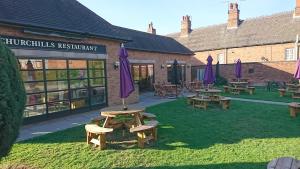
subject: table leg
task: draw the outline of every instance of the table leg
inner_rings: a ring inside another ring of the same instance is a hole
[[[106,117],[105,121],[103,125],[104,128],[109,128],[110,123],[112,119],[112,117]]]

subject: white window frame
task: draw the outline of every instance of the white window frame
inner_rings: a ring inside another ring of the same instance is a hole
[[[285,60],[288,61],[293,61],[297,60],[297,58],[294,52],[295,52],[295,48],[286,48],[285,51]]]
[[[217,59],[219,62],[219,64],[226,64],[225,57],[224,53],[220,53],[217,55]]]

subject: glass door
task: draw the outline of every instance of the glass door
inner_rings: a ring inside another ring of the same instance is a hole
[[[151,91],[153,90],[154,76],[154,65],[152,64],[133,64],[131,67],[132,71],[132,75],[135,82],[139,84],[139,88],[140,92]]]

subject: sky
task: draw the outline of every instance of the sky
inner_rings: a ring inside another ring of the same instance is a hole
[[[182,16],[186,15],[190,15],[192,19],[192,29],[216,24],[227,23],[227,18],[228,6],[229,2],[236,2],[237,0],[159,0],[78,0],[78,1],[112,24],[115,25],[142,31],[147,31],[148,25],[152,21],[159,35],[164,35],[180,31],[180,27]],[[281,12],[294,10],[295,6],[296,0],[238,0],[240,10],[240,18],[243,19],[252,18],[265,15],[269,15]]]

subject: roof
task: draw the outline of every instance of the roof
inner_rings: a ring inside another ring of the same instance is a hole
[[[284,12],[268,16],[265,16],[249,19],[242,21],[237,29],[227,29],[227,23],[223,24],[199,28],[192,31],[188,37],[180,37],[180,33],[171,34],[167,35],[175,39],[187,47],[194,52],[221,49],[230,48],[251,46],[283,43],[294,42],[296,41],[296,35],[300,33],[300,19],[293,19],[293,12]]]
[[[170,53],[187,54],[191,55],[193,53],[188,49],[186,48],[178,42],[171,38],[157,35],[151,35],[145,32],[141,32],[129,29],[114,26],[84,6],[76,0],[0,0],[0,23],[16,25],[22,26],[26,28],[34,28],[38,28],[39,31],[44,31],[48,33],[59,31],[59,33],[72,33],[91,36],[120,40],[128,42],[126,46],[131,49],[141,50],[145,51]]]
[[[172,38],[164,36],[156,35],[144,32],[134,30],[126,28],[120,27],[115,26],[115,31],[119,33],[119,34],[123,36],[129,37],[133,40],[127,43],[126,42],[125,47],[129,49],[145,51],[153,52],[168,53],[176,54],[191,55],[193,54],[193,52]]]
[[[128,40],[128,37],[122,37],[111,30],[113,26],[108,22],[75,0],[0,0],[0,22],[5,23],[12,24],[16,24],[29,26],[41,28],[57,30],[97,36],[115,39],[119,39]]]

